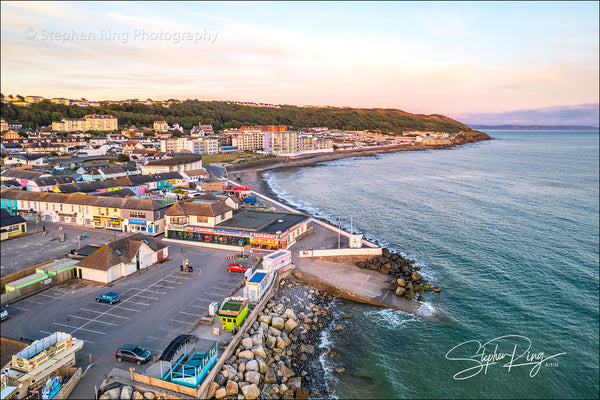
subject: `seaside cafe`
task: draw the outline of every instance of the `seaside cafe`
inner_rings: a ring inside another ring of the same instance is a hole
[[[235,212],[221,200],[189,200],[177,203],[170,207],[165,214],[166,222],[165,237],[169,239],[191,241],[220,247],[225,246],[239,248],[244,247],[254,251],[271,252],[285,249],[295,243],[296,238],[309,230],[311,217],[305,214],[297,213],[274,212],[258,210],[241,210]]]

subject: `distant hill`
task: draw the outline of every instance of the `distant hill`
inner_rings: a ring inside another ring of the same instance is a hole
[[[403,131],[436,131],[457,134],[463,132],[464,141],[485,140],[488,135],[473,130],[466,125],[448,117],[436,114],[427,115],[410,113],[395,109],[331,108],[314,108],[286,105],[276,108],[251,107],[217,101],[208,101],[188,100],[165,107],[158,105],[146,105],[138,103],[105,105],[97,107],[83,107],[52,104],[48,99],[27,107],[22,107],[11,104],[0,104],[2,119],[21,121],[26,127],[46,126],[62,118],[80,118],[88,114],[108,114],[116,116],[119,121],[119,128],[134,125],[138,127],[151,126],[155,120],[164,120],[171,124],[178,123],[188,130],[199,123],[212,125],[215,131],[243,126],[260,125],[286,125],[295,130],[313,127],[325,127],[353,131],[369,130],[389,134],[401,135]]]
[[[471,125],[472,129],[495,130],[597,130],[600,128],[590,126],[568,125]]]

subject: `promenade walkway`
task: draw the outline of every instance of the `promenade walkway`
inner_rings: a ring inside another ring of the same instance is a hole
[[[292,252],[292,259],[296,267],[295,276],[322,290],[326,290],[338,296],[360,302],[385,307],[396,309],[415,314],[419,314],[423,303],[421,303],[397,296],[388,289],[391,277],[378,272],[359,268],[350,262],[344,263],[332,262],[299,257],[300,250],[349,248],[348,233],[344,231],[341,235],[337,228],[314,218],[311,233],[299,239],[289,248]],[[291,212],[300,212],[295,209],[253,190],[253,194],[279,209]],[[371,243],[363,241],[363,247],[377,247]]]

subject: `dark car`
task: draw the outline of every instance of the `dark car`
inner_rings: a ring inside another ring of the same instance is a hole
[[[102,302],[112,304],[116,303],[120,301],[120,297],[117,293],[113,292],[109,292],[105,294],[97,296],[96,299],[97,302]]]
[[[245,272],[247,269],[247,267],[243,265],[241,265],[237,263],[230,263],[227,268],[227,271],[232,272]]]
[[[115,354],[116,359],[120,362],[124,360],[135,362],[138,366],[148,361],[151,356],[151,352],[139,346],[130,344],[125,344],[118,349]]]

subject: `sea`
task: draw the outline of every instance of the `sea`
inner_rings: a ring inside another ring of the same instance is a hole
[[[275,193],[287,203],[360,234],[415,261],[430,284],[442,287],[441,293],[428,293],[419,315],[346,301],[332,304],[337,315],[348,314],[353,318],[337,320],[343,329],[335,331],[333,325],[322,331],[321,345],[335,351],[336,356],[322,355],[320,359],[330,396],[341,399],[398,398],[533,398],[538,399],[599,398],[599,131],[486,131],[493,139],[443,150],[401,152],[336,160],[305,167],[291,167],[271,170],[262,175]]]

